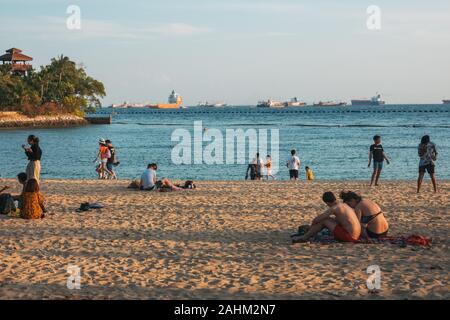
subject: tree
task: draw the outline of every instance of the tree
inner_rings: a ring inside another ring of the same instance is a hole
[[[65,56],[62,55],[52,59],[49,65],[41,66],[39,71],[31,71],[25,76],[13,75],[9,66],[0,66],[0,106],[2,109],[9,108],[15,109],[19,111],[23,111],[25,104],[27,113],[33,113],[28,110],[34,108],[42,113],[54,112],[63,113],[71,113],[81,115],[87,110],[91,111],[100,106],[100,99],[106,95],[103,83],[87,75],[83,67],[77,67],[75,63]],[[49,106],[52,105],[52,109],[46,110],[45,106]]]

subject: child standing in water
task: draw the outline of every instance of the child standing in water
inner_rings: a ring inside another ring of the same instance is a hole
[[[270,176],[273,180],[277,180],[276,179],[272,172],[272,160],[270,155],[267,155],[266,160],[266,162],[264,166],[266,167],[266,176],[268,181],[269,179]]]
[[[375,186],[378,186],[378,183],[383,167],[384,160],[386,160],[386,163],[389,164],[389,160],[385,154],[383,148],[381,144],[381,138],[378,134],[373,137],[374,144],[370,145],[369,158],[369,162],[368,167],[370,167],[373,159],[373,171],[370,186],[372,186],[375,181]]]
[[[306,180],[311,181],[315,180],[314,179],[314,174],[312,170],[312,169],[307,166],[305,167],[306,175]]]

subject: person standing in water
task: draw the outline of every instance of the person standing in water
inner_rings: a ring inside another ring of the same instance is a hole
[[[39,138],[33,135],[29,135],[27,140],[29,147],[22,145],[22,147],[25,151],[25,153],[29,161],[26,170],[27,180],[34,179],[39,183],[40,181],[40,176],[41,166],[40,162],[42,155],[42,151],[39,145]]]
[[[369,162],[368,167],[370,167],[373,159],[373,171],[370,186],[372,186],[375,182],[375,186],[378,186],[378,183],[383,167],[384,160],[386,160],[386,163],[389,164],[389,160],[385,154],[383,148],[381,144],[381,138],[378,134],[373,137],[374,144],[370,145],[369,158]]]
[[[299,177],[299,173],[298,175],[300,165],[301,163],[299,158],[296,153],[296,150],[292,149],[294,150],[291,150],[291,155],[288,160],[286,164],[289,170],[290,181],[291,180],[297,180]]]
[[[267,155],[266,159],[266,163],[264,165],[266,169],[266,177],[268,181],[270,176],[273,180],[276,180],[275,176],[273,174],[272,168],[273,166],[272,159],[270,155]]]
[[[422,138],[418,148],[418,154],[420,158],[419,165],[419,175],[417,183],[417,193],[419,193],[423,180],[426,170],[430,176],[433,186],[435,194],[438,192],[436,179],[435,172],[435,162],[437,159],[437,149],[435,144],[430,141],[430,136],[426,135],[422,137]]]

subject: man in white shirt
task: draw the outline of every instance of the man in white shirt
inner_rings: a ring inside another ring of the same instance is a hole
[[[143,172],[141,176],[140,187],[141,190],[145,190],[149,191],[154,189],[155,188],[156,178],[156,164],[152,163],[147,166],[147,169]]]
[[[290,156],[287,162],[287,166],[289,170],[290,180],[297,180],[299,175],[298,175],[300,164],[300,160],[298,156],[296,154],[296,150],[291,150],[291,158]]]

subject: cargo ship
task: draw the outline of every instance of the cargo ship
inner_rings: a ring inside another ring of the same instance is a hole
[[[385,102],[382,98],[381,94],[378,93],[370,99],[359,99],[351,100],[351,104],[354,106],[378,106],[383,105],[386,103]]]
[[[304,106],[306,105],[306,103],[298,100],[297,97],[295,97],[290,100],[291,101],[284,102],[284,106],[287,107]]]
[[[275,101],[270,99],[266,101],[260,101],[258,102],[257,107],[262,108],[280,108],[284,107],[284,104],[281,102]]]
[[[348,104],[345,102],[339,102],[331,101],[327,101],[323,102],[321,101],[317,103],[312,104],[315,106],[325,106],[329,107],[340,106],[345,106]]]
[[[443,104],[447,104],[445,105],[449,104],[450,106],[450,99],[448,100],[444,99],[443,101],[442,99]]]
[[[178,109],[182,108],[182,104],[183,100],[181,96],[173,90],[168,99],[168,103],[158,104],[150,104],[145,107],[147,107],[153,109]]]

